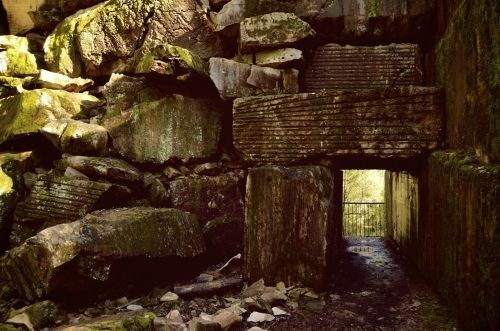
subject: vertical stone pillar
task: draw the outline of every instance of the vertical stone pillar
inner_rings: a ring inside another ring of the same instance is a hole
[[[337,247],[341,239],[341,231],[335,231],[334,210],[333,198],[334,186],[333,176],[330,170],[324,167],[316,166],[288,167],[267,166],[250,169],[246,189],[245,232],[244,244],[245,276],[248,281],[255,281],[263,277],[267,284],[282,281],[287,285],[301,285],[319,288],[325,284],[332,261],[332,247]]]

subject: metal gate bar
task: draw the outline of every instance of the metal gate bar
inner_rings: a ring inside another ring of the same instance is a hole
[[[384,217],[385,219],[384,203],[360,202],[352,202],[348,203],[343,203],[343,235],[346,237],[377,237],[384,236]]]

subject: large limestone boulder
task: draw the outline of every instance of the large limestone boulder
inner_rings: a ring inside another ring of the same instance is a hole
[[[9,251],[0,261],[0,270],[4,278],[21,294],[31,300],[39,298],[55,291],[61,291],[69,285],[67,278],[61,280],[62,275],[70,276],[73,283],[80,277],[103,281],[107,281],[112,273],[111,265],[123,259],[137,261],[142,258],[142,269],[145,263],[154,263],[157,258],[173,257],[182,258],[194,257],[204,252],[205,248],[200,228],[196,217],[192,214],[172,209],[136,208],[96,211],[80,220],[47,228],[18,247]],[[83,294],[92,289],[75,285],[73,290]],[[90,268],[87,263],[94,261]],[[176,273],[173,268],[170,273]],[[97,260],[101,265],[96,265]]]
[[[158,45],[169,44],[185,48],[204,58],[219,55],[221,51],[221,44],[208,19],[197,1],[193,0],[174,1],[170,0],[147,0],[143,1],[111,0],[79,12],[60,23],[55,30],[48,38],[45,44],[46,60],[50,70],[62,73],[72,77],[83,75],[92,76],[108,75],[113,72],[128,72],[123,68],[129,68],[134,61],[137,52],[148,50]]]
[[[107,103],[107,112],[102,122],[103,127],[107,128],[113,140],[113,147],[129,161],[138,162],[148,162],[160,164],[173,159],[185,161],[209,158],[214,155],[218,148],[221,128],[221,113],[214,101],[206,99],[196,99],[180,95],[166,95],[160,91],[146,86],[143,80],[128,77],[120,75],[113,75],[104,92]]]
[[[253,65],[222,58],[212,58],[209,60],[210,68],[210,77],[214,83],[222,99],[230,99],[240,97],[245,97],[259,95],[286,94],[297,93],[299,89],[298,80],[298,71],[294,69],[283,70]]]
[[[61,223],[68,223],[77,220],[93,210],[125,205],[130,192],[127,188],[107,183],[74,178],[45,175],[39,175],[34,184],[28,197],[17,205],[15,210],[13,231],[11,235],[11,242],[18,245],[42,229]]]
[[[35,133],[49,122],[56,119],[72,118],[77,115],[83,115],[87,111],[96,106],[101,102],[95,97],[85,94],[74,93],[63,91],[59,91],[43,89],[26,91],[17,95],[0,100],[0,144],[9,139],[22,135]]]
[[[263,50],[271,48],[278,48],[290,46],[306,38],[315,36],[316,32],[311,27],[308,23],[299,18],[294,14],[277,12],[248,18],[242,21],[240,25],[239,46],[241,53],[251,53],[259,50]]]
[[[316,166],[294,167],[286,168],[273,166],[250,169],[246,188],[244,256],[245,267],[244,272],[246,279],[252,282],[262,278],[268,283],[274,284],[281,281],[288,285],[304,285],[318,288],[325,285],[332,261],[331,257],[334,253],[332,247],[341,239],[339,234],[334,238],[333,233],[341,234],[333,228],[341,226],[339,220],[334,220],[334,208],[333,197],[334,183],[332,173],[327,168]]]

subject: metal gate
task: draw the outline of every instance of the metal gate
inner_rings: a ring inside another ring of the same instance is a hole
[[[343,203],[343,235],[346,237],[377,237],[384,236],[384,220],[385,216],[384,203],[358,202],[352,202],[348,203]]]

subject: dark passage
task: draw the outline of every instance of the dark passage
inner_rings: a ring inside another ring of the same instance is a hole
[[[275,330],[458,330],[456,322],[450,318],[449,312],[439,304],[436,296],[424,283],[420,276],[404,266],[404,262],[389,248],[383,238],[347,238],[346,243],[346,248],[337,271],[331,282],[328,293],[324,299],[313,299],[300,305],[300,309],[288,320],[275,323],[270,329]]]

